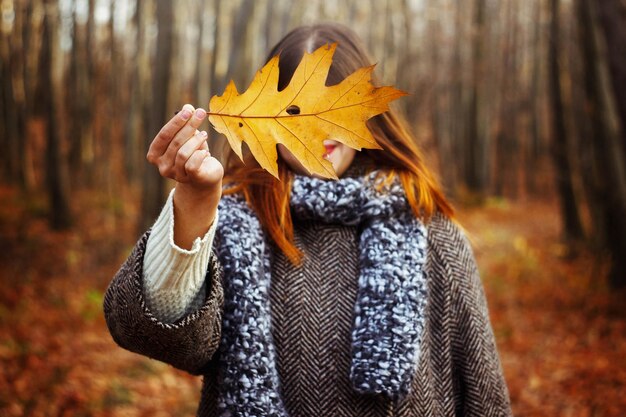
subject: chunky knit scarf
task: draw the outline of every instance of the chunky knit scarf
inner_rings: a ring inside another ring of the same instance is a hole
[[[321,222],[358,226],[361,230],[359,248],[360,273],[352,334],[352,351],[351,380],[356,391],[364,393],[381,393],[398,400],[407,394],[418,363],[426,303],[426,279],[424,268],[426,257],[426,228],[413,214],[406,200],[403,188],[397,179],[386,184],[373,173],[364,177],[330,181],[298,176],[294,179],[291,195],[291,210],[296,219],[313,219]],[[242,197],[231,195],[223,197],[220,206],[220,219],[218,255],[224,271],[225,301],[219,364],[220,391],[218,405],[221,416],[288,416],[281,400],[275,349],[272,339],[269,289],[271,278],[269,246],[258,219]]]

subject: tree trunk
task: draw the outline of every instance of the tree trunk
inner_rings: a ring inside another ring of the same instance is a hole
[[[157,0],[156,4],[157,22],[158,26],[156,59],[152,67],[154,71],[152,92],[153,96],[151,110],[151,116],[148,121],[148,128],[145,134],[145,145],[144,149],[146,154],[152,140],[165,122],[169,119],[167,110],[169,86],[171,73],[170,66],[172,55],[172,43],[173,5],[170,0]],[[142,230],[147,229],[154,221],[158,215],[162,206],[165,182],[163,178],[154,167],[149,166],[146,161],[147,166],[144,172],[141,218],[139,223]]]
[[[461,47],[461,40],[464,35],[462,23],[462,0],[455,0],[454,24],[455,30],[453,41],[453,46],[449,69],[450,77],[449,87],[450,89],[450,105],[448,110],[450,114],[449,133],[451,140],[451,145],[449,155],[446,159],[442,159],[442,172],[449,172],[443,175],[446,180],[448,189],[455,195],[458,191],[459,182],[466,184],[465,180],[459,181],[459,178],[464,176],[467,171],[465,165],[469,162],[462,156],[465,155],[467,144],[464,139],[466,130],[465,123],[469,120],[464,113],[465,108],[464,101],[464,83],[462,66]]]
[[[94,138],[95,134],[94,119],[94,113],[98,107],[98,101],[96,85],[96,71],[94,61],[96,43],[95,40],[96,33],[95,16],[96,0],[88,0],[88,6],[89,10],[86,31],[84,55],[85,59],[86,74],[83,69],[84,79],[84,84],[80,83],[83,90],[86,95],[84,104],[81,108],[79,117],[84,121],[82,143],[82,163],[85,173],[85,182],[89,184],[93,184],[95,175],[95,149]]]
[[[8,39],[2,39],[2,53],[0,67],[0,82],[2,90],[1,103],[1,108],[2,122],[0,128],[0,146],[5,150],[2,154],[3,169],[2,172],[3,177],[10,183],[16,182],[16,168],[15,151],[19,133],[17,123],[14,112],[15,108],[12,78],[9,54]]]
[[[616,112],[619,118],[621,131],[620,132],[622,147],[623,151],[626,152],[626,3],[619,0],[594,0],[595,8],[598,12],[599,18],[604,35],[608,65],[611,77],[612,92],[614,96],[616,108]]]
[[[541,132],[540,127],[540,102],[539,98],[540,90],[539,86],[542,60],[541,55],[542,44],[541,39],[541,17],[542,1],[536,0],[534,6],[533,32],[531,45],[533,57],[531,83],[529,95],[530,103],[530,139],[526,146],[524,174],[525,172],[525,186],[529,194],[535,194],[537,190],[536,172],[540,155]]]
[[[8,149],[10,130],[8,124],[10,118],[9,114],[10,104],[7,99],[11,96],[9,89],[9,82],[10,78],[8,72],[8,60],[4,58],[4,54],[0,54],[0,86],[1,90],[0,99],[0,147],[4,149]],[[4,152],[0,157],[1,163],[0,174],[4,178],[9,179],[12,168],[10,155],[8,152]],[[1,38],[0,43],[5,41]]]
[[[25,142],[26,138],[24,134],[26,127],[26,108],[24,70],[24,55],[22,27],[24,23],[23,9],[25,4],[16,4],[14,26],[11,33],[5,34],[0,39],[2,65],[2,82],[3,120],[4,130],[0,144],[3,150],[4,174],[7,181],[23,188],[26,187],[24,171]]]
[[[212,95],[218,94],[222,94],[225,86],[225,80],[218,78],[217,70],[219,63],[221,51],[220,44],[220,33],[225,29],[221,17],[221,13],[222,1],[218,0],[214,0],[214,11],[215,21],[213,33],[213,47],[209,79]],[[208,141],[211,152],[217,159],[221,159],[221,155],[215,155],[215,150],[222,148],[225,144],[225,137],[219,135],[212,129],[208,129]]]
[[[585,89],[587,100],[584,107],[588,113],[594,138],[593,142],[599,159],[598,164],[602,168],[604,181],[600,184],[603,188],[597,191],[604,205],[603,215],[600,220],[604,220],[607,237],[605,245],[611,253],[613,262],[610,274],[610,285],[614,288],[626,288],[626,163],[623,146],[619,139],[619,126],[606,59],[602,52],[599,33],[591,0],[577,0],[576,5],[580,38],[580,44],[584,67],[585,79]]]
[[[586,75],[582,68],[584,64],[580,53],[576,54],[572,50],[571,67],[571,95],[574,124],[576,134],[577,152],[579,167],[578,173],[584,173],[581,177],[581,181],[587,206],[590,214],[591,227],[589,239],[593,248],[597,251],[605,250],[607,239],[606,220],[604,216],[605,208],[605,185],[606,179],[603,172],[603,167],[599,165],[602,158],[598,153],[598,145],[595,140],[590,139],[595,137],[586,107],[588,101],[585,86]]]
[[[550,97],[552,112],[553,140],[552,151],[555,169],[556,183],[559,198],[564,237],[567,242],[582,238],[583,233],[571,178],[571,169],[568,154],[568,146],[567,135],[564,117],[564,111],[562,99],[559,63],[559,33],[560,29],[559,6],[559,0],[550,0],[551,21],[550,28],[550,39],[548,51]]]
[[[70,59],[68,75],[66,78],[66,103],[71,116],[69,122],[70,126],[69,130],[70,134],[69,141],[69,152],[68,156],[69,164],[74,174],[71,179],[76,186],[82,177],[83,132],[84,120],[81,116],[81,112],[79,108],[83,106],[82,101],[88,98],[81,95],[81,79],[79,75],[82,59],[81,50],[83,46],[82,36],[80,36],[76,14],[76,0],[74,0],[72,6],[74,10],[73,16],[72,35],[72,49],[70,53]]]
[[[244,82],[248,81],[250,66],[250,57],[248,41],[256,3],[254,0],[243,0],[232,29],[231,36],[232,41],[228,64],[228,69],[227,73],[229,78],[233,79],[236,86],[243,86]]]
[[[475,0],[474,5],[472,49],[472,63],[473,67],[468,116],[467,130],[465,135],[466,145],[465,181],[469,191],[479,198],[484,197],[488,181],[487,174],[489,170],[487,157],[488,153],[487,141],[481,125],[482,115],[481,104],[482,100],[484,75],[484,50],[485,14],[486,4],[485,0]]]
[[[46,177],[49,205],[49,219],[50,225],[54,230],[68,229],[71,224],[71,215],[69,203],[69,192],[67,168],[61,155],[61,141],[57,119],[57,110],[55,101],[56,93],[52,74],[54,66],[53,54],[55,50],[57,37],[53,35],[55,31],[58,10],[54,1],[50,0],[45,2],[46,10],[43,23],[43,43],[41,48],[40,67],[43,77],[39,79],[44,82],[41,98],[47,121],[46,132],[47,138],[46,161]]]
[[[520,81],[517,72],[517,54],[519,49],[518,40],[518,28],[516,18],[517,11],[514,7],[515,2],[509,1],[506,6],[506,25],[507,29],[505,33],[504,49],[501,53],[502,55],[500,97],[497,134],[495,138],[495,152],[497,172],[494,179],[495,194],[499,196],[508,195],[512,197],[517,197],[518,151],[517,153],[519,132],[517,124],[517,115],[518,115],[516,87]]]
[[[266,12],[264,26],[264,36],[265,46],[264,51],[269,51],[273,47],[276,40],[274,35],[276,27],[277,27],[275,14],[277,9],[275,6],[276,0],[269,0],[266,5]]]
[[[124,135],[124,165],[126,174],[130,182],[133,183],[138,179],[139,171],[137,166],[139,161],[142,161],[141,152],[143,145],[139,138],[143,136],[143,132],[142,104],[141,64],[142,60],[141,55],[145,48],[145,41],[144,28],[142,24],[145,11],[145,0],[136,0],[136,6],[135,13],[132,20],[132,24],[135,29],[135,44],[132,58],[132,62],[136,63],[132,68],[130,87],[129,111],[125,118]]]
[[[198,37],[196,41],[195,54],[194,58],[195,60],[194,70],[190,85],[191,85],[191,102],[196,103],[195,105],[199,107],[206,108],[208,103],[200,102],[199,99],[201,95],[200,92],[199,87],[201,83],[201,72],[204,66],[203,39],[205,36],[205,28],[204,19],[205,15],[203,2],[198,2],[196,12],[197,19],[195,23],[198,29]]]

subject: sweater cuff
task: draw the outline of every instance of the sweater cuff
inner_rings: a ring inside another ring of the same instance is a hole
[[[144,275],[144,285],[147,301],[157,311],[170,310],[173,304],[180,308],[185,309],[190,306],[203,288],[213,242],[218,222],[218,212],[206,235],[196,238],[190,251],[179,247],[174,243],[174,212],[173,201],[174,189],[170,194],[165,205],[153,227],[147,243],[143,267]]]

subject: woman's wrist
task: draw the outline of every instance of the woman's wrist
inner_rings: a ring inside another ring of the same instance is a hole
[[[207,233],[215,218],[218,204],[221,197],[221,183],[216,185],[215,187],[200,189],[184,183],[178,183],[173,197],[174,215],[174,243],[178,246],[184,249],[191,249],[196,239],[203,236]]]

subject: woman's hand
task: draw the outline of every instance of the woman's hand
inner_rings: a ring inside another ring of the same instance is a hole
[[[200,108],[196,109],[187,103],[170,121],[166,123],[151,143],[147,156],[148,161],[157,167],[163,177],[174,179],[177,183],[174,195],[174,213],[175,217],[174,238],[176,245],[189,250],[195,239],[204,235],[208,230],[214,219],[221,193],[224,170],[220,162],[211,155],[206,140],[207,136],[206,132],[197,130],[206,117],[206,111]]]

